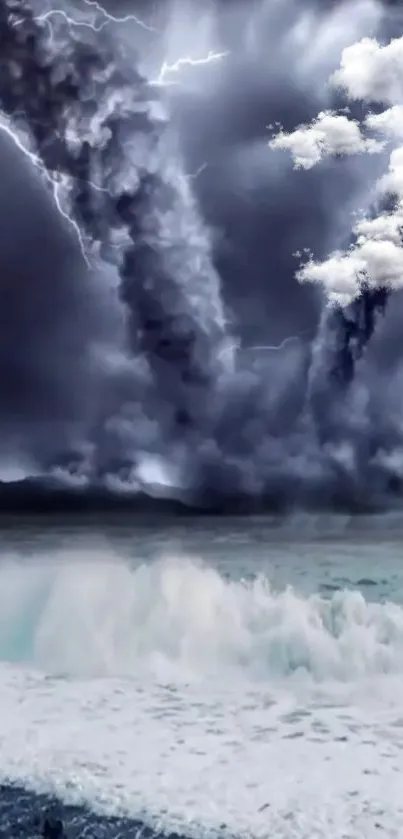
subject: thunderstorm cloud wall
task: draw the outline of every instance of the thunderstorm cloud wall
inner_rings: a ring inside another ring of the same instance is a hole
[[[318,504],[353,506],[396,502],[403,467],[400,333],[403,316],[402,292],[393,291],[393,306],[387,304],[387,294],[330,310],[324,287],[296,278],[304,252],[319,263],[350,245],[357,212],[372,218],[377,211],[374,187],[388,167],[389,153],[326,155],[317,166],[293,168],[292,154],[268,144],[275,130],[292,137],[299,126],[310,126],[321,112],[346,113],[359,122],[377,109],[329,83],[346,48],[370,36],[386,43],[403,33],[403,16],[397,4],[366,0],[331,2],[263,0],[157,3],[103,2],[104,13],[83,0],[56,6],[6,0],[1,5],[3,129],[0,133],[1,200],[0,251],[1,478],[49,476],[87,490],[105,484],[111,492],[162,492],[192,504]],[[43,166],[58,172],[57,198],[74,225],[59,212]],[[218,59],[190,66],[183,58],[198,59],[217,53]],[[90,267],[82,254],[74,224],[81,229]],[[136,16],[142,22],[113,23],[108,17]],[[32,71],[29,36],[35,38],[36,75]],[[18,146],[22,144],[37,156],[33,163]],[[53,105],[43,101],[42,76]],[[97,76],[95,97],[91,85],[91,71]]]

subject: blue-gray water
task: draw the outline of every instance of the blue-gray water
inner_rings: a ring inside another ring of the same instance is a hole
[[[296,837],[347,836],[402,835],[403,817],[398,791],[403,765],[403,606],[402,522],[396,514],[374,518],[296,516],[283,521],[255,519],[198,520],[132,528],[130,521],[3,520],[0,541],[0,836],[37,836],[42,815],[49,807],[61,815],[69,836],[107,837],[170,834],[193,837],[202,834]]]

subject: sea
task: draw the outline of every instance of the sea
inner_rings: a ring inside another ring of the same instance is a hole
[[[403,516],[396,512],[372,517],[293,515],[286,518],[210,518],[133,523],[130,517],[76,520],[7,518],[0,523],[0,837],[34,837],[42,834],[44,813],[59,814],[66,836],[100,839],[135,837],[290,839],[362,839],[403,837]]]

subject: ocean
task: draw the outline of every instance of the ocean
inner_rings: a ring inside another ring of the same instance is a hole
[[[84,522],[12,519],[2,523],[0,584],[0,837],[37,836],[44,811],[59,812],[68,836],[104,837],[155,836],[303,839],[350,839],[403,836],[403,548],[403,526],[397,514],[376,517],[296,516],[285,519],[199,519],[135,527],[129,520]]]

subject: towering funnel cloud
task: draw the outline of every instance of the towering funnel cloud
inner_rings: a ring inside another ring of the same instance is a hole
[[[133,355],[143,354],[152,372],[157,401],[172,408],[168,431],[195,422],[195,412],[201,413],[200,393],[212,388],[220,368],[219,355],[225,327],[218,278],[211,261],[207,239],[186,179],[180,169],[160,97],[121,50],[118,63],[109,34],[90,31],[83,42],[80,33],[65,23],[49,30],[46,23],[38,24],[24,0],[1,5],[1,36],[2,40],[0,100],[9,117],[22,112],[33,141],[33,148],[48,171],[63,177],[68,212],[92,247],[96,243],[102,256],[115,258],[121,278],[121,295],[128,308],[128,341]]]

